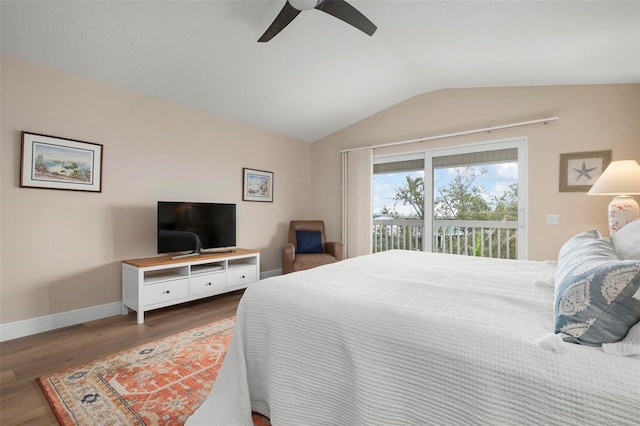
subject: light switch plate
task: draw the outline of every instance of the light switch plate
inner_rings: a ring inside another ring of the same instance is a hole
[[[546,217],[546,223],[552,225],[558,225],[559,223],[559,215],[557,214],[548,214]]]

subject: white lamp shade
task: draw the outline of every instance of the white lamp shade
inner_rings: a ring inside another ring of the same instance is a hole
[[[610,235],[612,235],[627,224],[636,219],[640,213],[640,208],[637,202],[630,195],[640,194],[640,166],[637,161],[633,160],[612,161],[587,193],[590,195],[607,195],[614,196],[608,207],[607,211]]]
[[[631,195],[640,194],[640,164],[634,160],[621,160],[619,161],[612,161],[607,167],[588,192],[589,195]]]

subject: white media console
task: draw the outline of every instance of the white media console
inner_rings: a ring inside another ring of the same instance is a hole
[[[127,315],[130,309],[136,310],[138,324],[144,323],[144,312],[151,310],[245,288],[251,283],[259,281],[260,265],[260,254],[258,250],[237,249],[229,253],[202,254],[197,256],[185,258],[160,257],[126,260],[122,262],[122,314]]]

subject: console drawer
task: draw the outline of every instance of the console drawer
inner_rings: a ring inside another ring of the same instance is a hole
[[[168,281],[146,285],[144,287],[144,305],[148,306],[188,297],[189,286],[189,282],[188,278]]]
[[[248,284],[257,281],[257,269],[254,267],[250,267],[246,268],[240,268],[228,270],[227,275],[227,287],[234,287]]]
[[[223,290],[226,285],[226,276],[224,272],[220,273],[195,275],[191,276],[189,283],[189,295],[191,296]]]

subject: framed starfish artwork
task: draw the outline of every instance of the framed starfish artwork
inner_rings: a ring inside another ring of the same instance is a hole
[[[598,151],[584,152],[560,154],[559,192],[586,192],[588,191],[611,161],[612,151],[608,150],[605,151]]]

